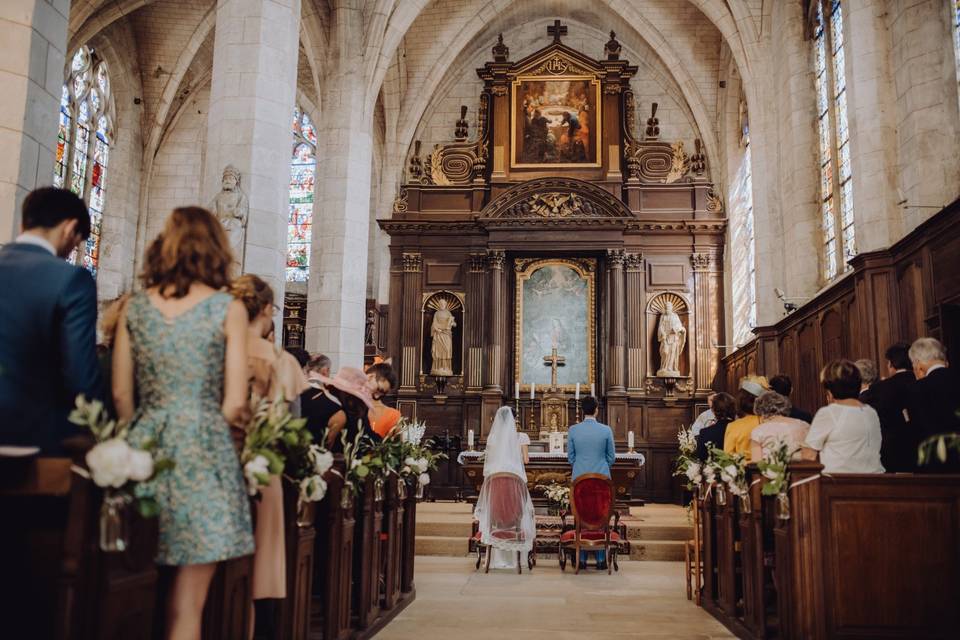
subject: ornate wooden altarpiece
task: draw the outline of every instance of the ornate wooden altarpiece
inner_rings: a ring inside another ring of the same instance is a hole
[[[557,421],[561,430],[578,420],[574,377],[585,395],[593,383],[601,400],[602,418],[613,428],[618,449],[625,449],[630,430],[646,460],[632,493],[647,499],[675,499],[680,491],[671,475],[678,427],[703,410],[716,373],[722,326],[722,254],[726,222],[719,196],[708,177],[708,164],[699,139],[689,156],[680,141],[661,141],[655,103],[644,127],[635,127],[638,107],[628,84],[638,69],[619,57],[620,47],[613,32],[600,61],[562,44],[563,27],[549,29],[553,43],[514,63],[501,37],[493,48],[493,60],[477,71],[484,84],[472,136],[465,106],[454,128],[454,143],[437,146],[424,156],[419,141],[414,144],[405,181],[394,203],[392,217],[378,222],[391,237],[391,278],[386,352],[393,357],[400,377],[397,406],[406,415],[426,420],[430,435],[447,433],[465,439],[470,429],[482,443],[497,409],[506,402],[519,408],[521,426],[536,439],[548,409],[565,403],[568,414]],[[521,344],[525,269],[535,260],[559,265],[553,276],[573,296],[569,314],[542,320],[553,325],[553,346]],[[459,301],[453,376],[436,379],[424,365],[432,296],[439,293]],[[677,378],[656,377],[659,360],[656,321],[669,301],[688,332]],[[538,382],[536,401],[529,400],[529,383],[536,376],[550,376],[552,354],[564,360],[556,390]],[[581,300],[587,300],[586,328],[563,326],[580,312]],[[520,374],[521,357],[531,369],[535,359],[545,360],[542,374]],[[589,271],[589,294],[562,266],[574,265],[582,280]],[[587,353],[563,353],[573,345]]]

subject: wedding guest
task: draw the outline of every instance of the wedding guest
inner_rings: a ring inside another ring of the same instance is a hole
[[[315,442],[320,443],[325,443],[329,420],[342,409],[339,401],[333,394],[326,390],[321,380],[330,376],[330,367],[331,363],[330,358],[322,354],[311,358],[304,370],[310,387],[301,394],[300,401],[301,416],[307,419],[306,427],[311,433]]]
[[[927,438],[941,434],[960,432],[960,379],[951,367],[948,367],[946,349],[939,341],[929,337],[916,339],[909,349],[909,355],[917,380],[914,387],[914,397],[910,412],[911,424],[917,435],[918,444]],[[955,453],[950,453],[951,457],[945,464],[936,459],[923,467],[922,471],[953,472],[960,472],[960,462]]]
[[[311,358],[309,352],[305,349],[301,347],[285,347],[285,350],[295,358],[302,369],[305,369]]]
[[[725,432],[723,450],[729,453],[738,453],[744,455],[747,463],[751,462],[751,452],[750,441],[752,432],[760,423],[759,417],[755,415],[754,404],[757,397],[769,390],[769,384],[766,378],[762,376],[747,376],[741,380],[740,387],[737,397],[738,411],[739,418],[728,425]]]
[[[112,389],[112,367],[113,349],[116,337],[117,327],[124,307],[131,294],[127,293],[122,295],[106,304],[104,307],[100,322],[100,331],[101,339],[97,346],[97,352],[98,362],[105,389]],[[112,393],[107,393],[103,403],[108,414],[115,417],[115,409],[112,398]]]
[[[369,418],[372,428],[381,438],[385,438],[398,423],[401,417],[400,412],[396,409],[383,404],[383,398],[398,387],[398,378],[390,363],[385,361],[370,366],[366,369],[366,373],[371,391],[373,406],[370,411]]]
[[[572,481],[584,474],[593,473],[611,477],[610,467],[615,463],[615,448],[612,431],[610,427],[597,421],[599,402],[592,396],[587,396],[581,403],[584,417],[583,421],[569,428],[568,433],[568,461],[572,467]],[[605,551],[596,551],[596,569],[606,569]],[[581,566],[586,566],[587,552],[582,550],[579,562]]]
[[[255,552],[248,498],[239,461],[229,427],[243,428],[247,417],[247,311],[223,289],[228,285],[233,258],[222,227],[212,214],[198,207],[175,208],[161,232],[146,251],[142,279],[143,290],[132,296],[121,314],[114,351],[113,393],[119,419],[131,420],[135,417],[134,392],[135,380],[141,401],[129,437],[135,447],[154,441],[156,457],[172,459],[176,465],[152,482],[159,508],[158,564],[176,567],[166,611],[168,638],[200,638],[203,606],[218,562]]]
[[[704,411],[700,413],[691,426],[691,433],[696,436],[706,427],[715,423],[716,417],[712,407],[712,402],[716,395],[712,393],[707,398],[708,408]]]
[[[861,375],[861,387],[859,397],[860,401],[866,404],[871,404],[869,399],[871,386],[876,382],[878,377],[877,366],[872,360],[866,359],[859,359],[854,363]]]
[[[769,388],[789,399],[792,393],[792,380],[787,374],[778,374],[769,379]],[[791,406],[790,417],[801,420],[808,423],[812,422],[813,416],[809,413],[795,406]]]
[[[890,346],[884,353],[886,378],[873,383],[866,394],[861,395],[861,401],[871,406],[877,411],[882,430],[881,461],[887,472],[912,472],[915,468],[917,459],[916,452],[920,439],[912,417],[912,394],[916,381],[909,355],[910,344],[902,342]]]
[[[806,438],[801,458],[814,461],[818,454],[825,473],[884,473],[880,458],[881,434],[879,419],[875,410],[858,399],[861,385],[860,372],[852,361],[840,359],[829,362],[821,372],[821,382],[825,389],[828,403],[817,412]]]
[[[328,356],[321,354],[311,358],[305,367],[305,372],[310,379],[313,376],[320,376],[329,377],[331,373],[331,361]]]
[[[343,451],[342,439],[345,433],[346,442],[352,444],[359,434],[371,442],[379,442],[382,438],[372,430],[369,420],[369,412],[373,405],[373,401],[366,376],[360,369],[349,367],[342,367],[333,378],[321,376],[317,379],[323,386],[316,395],[321,394],[339,408],[330,415],[325,425],[326,446],[331,452],[339,453]],[[307,394],[315,393],[315,389],[309,389]]]
[[[760,419],[760,425],[754,429],[751,435],[751,457],[752,461],[758,461],[767,453],[782,442],[787,444],[792,457],[799,459],[800,451],[810,427],[808,423],[798,419],[789,417],[791,406],[790,399],[774,391],[768,391],[757,398],[754,404],[754,411]]]
[[[280,349],[265,337],[272,327],[272,318],[275,308],[273,291],[265,281],[253,274],[243,274],[231,284],[230,293],[244,305],[249,323],[247,338],[247,360],[251,394],[256,398],[279,399],[292,404],[308,386],[306,379],[299,364],[292,355]],[[261,488],[261,497],[256,507],[255,530],[255,547],[252,592],[253,601],[286,598],[286,563],[282,482],[279,476],[271,476],[270,485]],[[258,616],[253,612],[249,636],[253,636],[253,621]]]
[[[728,425],[737,418],[737,401],[733,396],[727,393],[722,392],[711,395],[711,413],[716,417],[712,423],[700,430],[696,437],[697,448],[696,453],[697,458],[704,462],[707,458],[710,445],[719,449],[723,448],[725,433]]]
[[[93,399],[103,398],[103,390],[96,349],[96,286],[90,272],[65,261],[90,234],[91,224],[86,205],[71,191],[53,188],[41,188],[27,194],[22,206],[22,232],[14,241],[0,248],[0,408],[0,445],[39,447],[41,455],[63,455],[61,440],[80,433],[67,419],[79,393]]]

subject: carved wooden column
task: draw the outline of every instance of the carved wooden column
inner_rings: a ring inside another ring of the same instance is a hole
[[[415,391],[418,371],[418,347],[420,312],[422,256],[419,252],[403,252],[402,257],[403,281],[403,312],[401,344],[401,370],[400,391],[410,392]]]
[[[465,324],[467,352],[465,356],[465,386],[467,391],[480,391],[483,384],[482,372],[483,373],[484,322],[487,294],[486,288],[487,258],[486,254],[471,254],[468,259],[469,269],[466,284],[466,299],[468,310],[465,320]]]
[[[608,387],[608,392],[619,393],[624,392],[625,344],[625,306],[624,274],[625,252],[621,249],[612,249],[607,251],[607,258],[608,280],[610,288],[609,354]]]
[[[505,343],[506,308],[505,299],[505,253],[501,250],[493,250],[488,253],[489,283],[489,295],[487,302],[486,370],[481,415],[481,433],[487,433],[497,410],[501,404],[503,392],[503,378]]]
[[[692,253],[691,258],[694,282],[694,326],[690,328],[695,334],[695,351],[691,365],[691,371],[695,371],[695,390],[711,390],[719,360],[718,350],[713,346],[719,344],[721,307],[720,292],[722,274],[718,270],[719,261],[716,256],[710,253]]]
[[[645,281],[643,271],[643,258],[641,253],[627,253],[625,257],[626,285],[626,303],[628,318],[626,329],[627,377],[627,386],[630,391],[640,391],[644,385],[643,356],[644,331]]]

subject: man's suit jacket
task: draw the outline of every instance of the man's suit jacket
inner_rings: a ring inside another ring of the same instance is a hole
[[[612,432],[609,426],[603,424],[590,417],[582,422],[571,427],[568,432],[567,444],[568,450],[568,460],[572,466],[572,480],[586,473],[598,473],[611,477],[610,467],[615,461],[615,450]]]
[[[67,417],[79,392],[90,398],[102,398],[103,394],[96,350],[96,322],[97,312],[96,285],[89,272],[57,258],[41,247],[19,242],[0,247],[0,416],[0,444],[40,447],[44,455],[62,454],[60,443],[64,438],[80,433],[79,428],[69,423]]]
[[[916,464],[916,449],[919,442],[919,436],[913,415],[913,390],[917,380],[911,371],[901,371],[886,379],[875,382],[861,394],[861,401],[873,407],[877,411],[882,430],[881,461],[887,472],[912,472]],[[910,416],[911,423],[905,418],[904,411]]]
[[[919,440],[938,434],[948,432],[960,432],[960,418],[957,414],[960,409],[960,380],[952,368],[939,368],[929,373],[922,379],[917,381],[913,387],[913,401],[911,407],[911,421],[915,423]]]

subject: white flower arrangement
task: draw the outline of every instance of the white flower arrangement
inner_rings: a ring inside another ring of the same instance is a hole
[[[240,457],[248,487],[248,493],[252,496],[258,494],[261,487],[269,485],[272,476],[278,476],[283,473],[289,454],[308,445],[312,439],[309,433],[304,427],[306,420],[302,418],[295,418],[291,415],[288,403],[280,396],[271,401],[255,396],[251,398],[250,407],[252,417],[245,429],[246,434]]]
[[[72,423],[89,429],[97,443],[87,452],[85,458],[88,470],[73,467],[75,471],[91,479],[96,485],[109,491],[115,491],[130,496],[135,496],[138,509],[145,518],[156,515],[158,508],[151,491],[140,484],[151,480],[158,474],[173,467],[173,461],[168,459],[155,459],[153,452],[156,444],[148,441],[141,449],[132,447],[128,441],[130,423],[110,419],[101,401],[97,400],[88,401],[82,393],[75,399],[75,407],[68,417]]]
[[[730,453],[712,446],[705,466],[710,470],[711,481],[719,481],[725,484],[728,490],[734,495],[746,501],[749,494],[749,490],[746,479],[746,464],[744,454]]]
[[[677,434],[679,453],[675,464],[674,476],[684,477],[688,480],[685,485],[688,490],[692,491],[701,487],[705,481],[713,481],[705,478],[706,470],[696,457],[696,439],[691,430],[681,426]]]
[[[567,485],[555,482],[545,485],[536,485],[535,489],[540,489],[550,502],[556,504],[562,510],[568,509],[570,504],[570,497],[571,487]]]

